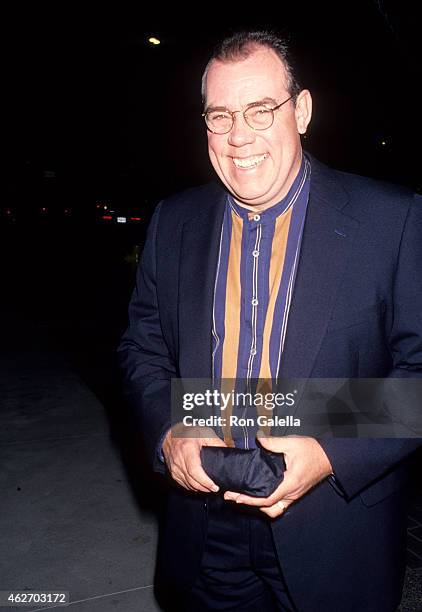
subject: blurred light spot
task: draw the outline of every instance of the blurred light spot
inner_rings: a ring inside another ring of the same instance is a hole
[[[159,45],[161,42],[158,38],[154,37],[150,37],[147,41],[153,45]]]
[[[387,143],[384,139],[382,142],[381,140],[381,145],[384,146],[388,145],[387,144]]]

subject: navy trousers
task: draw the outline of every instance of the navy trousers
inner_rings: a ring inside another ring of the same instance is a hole
[[[228,612],[240,611],[245,612],[295,612],[296,608],[290,597],[279,565],[270,524],[270,519],[255,509],[250,509],[225,501],[219,497],[210,497],[208,504],[208,517],[207,536],[200,574],[185,604],[185,610],[191,612],[221,611]]]

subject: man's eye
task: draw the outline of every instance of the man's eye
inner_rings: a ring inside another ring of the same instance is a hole
[[[270,110],[265,107],[257,107],[253,108],[248,111],[248,115],[252,118],[254,118],[258,119],[266,116],[270,114],[272,110]]]
[[[220,112],[216,113],[211,113],[209,116],[209,118],[213,121],[224,121],[228,119],[229,117],[228,113]]]

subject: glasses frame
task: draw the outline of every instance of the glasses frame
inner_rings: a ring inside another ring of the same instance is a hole
[[[278,110],[285,104],[289,101],[295,97],[292,94],[291,96],[279,104],[274,107],[267,107],[264,103],[259,103],[253,104],[247,107],[244,111],[240,110],[231,111],[228,109],[224,109],[224,111],[231,115],[232,123],[229,129],[223,132],[216,132],[211,129],[208,125],[206,117],[210,111],[206,111],[202,113],[202,117],[204,117],[207,129],[209,131],[214,134],[223,135],[229,133],[233,128],[235,120],[235,113],[242,113],[244,119],[246,123],[252,130],[257,131],[264,131],[268,129],[273,125],[274,121],[274,111]],[[246,116],[246,113],[252,108],[257,106],[264,106],[267,110],[272,111],[272,116],[271,123],[267,127],[263,128],[257,128],[250,125]]]

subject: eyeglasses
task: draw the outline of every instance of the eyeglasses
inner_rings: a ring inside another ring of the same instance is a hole
[[[230,111],[226,109],[212,109],[202,114],[205,119],[207,128],[210,132],[221,135],[230,132],[234,124],[235,113],[242,113],[245,121],[251,129],[259,131],[265,130],[271,127],[274,121],[274,111],[276,111],[294,97],[290,97],[275,107],[270,108],[262,103],[257,103],[250,106],[244,111],[239,110],[235,111]]]

